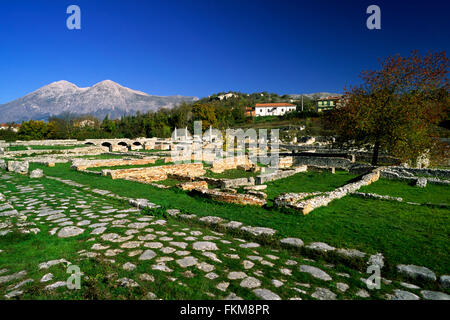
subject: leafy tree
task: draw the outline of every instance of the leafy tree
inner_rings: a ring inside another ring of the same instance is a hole
[[[201,120],[202,122],[202,129],[205,130],[211,126],[216,127],[217,123],[217,119],[214,110],[213,106],[209,104],[196,104],[193,106],[193,110],[194,120]]]
[[[329,114],[328,120],[337,132],[342,142],[352,142],[356,145],[368,145],[373,147],[373,153],[372,164],[377,165],[379,152],[384,151],[397,157],[402,161],[415,160],[421,155],[435,146],[438,141],[435,131],[436,125],[447,114],[450,103],[449,98],[449,86],[447,77],[448,61],[445,52],[437,53],[428,53],[422,57],[414,50],[408,58],[397,55],[389,57],[382,61],[380,70],[362,71],[361,76],[363,83],[345,90],[343,106],[337,108]]]
[[[47,125],[44,121],[40,121],[31,120],[27,121],[23,121],[18,132],[20,139],[27,140],[41,140],[46,138],[47,136]]]

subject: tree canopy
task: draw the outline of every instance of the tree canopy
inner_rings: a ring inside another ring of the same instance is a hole
[[[342,105],[329,114],[329,120],[338,135],[341,142],[350,142],[356,145],[370,145],[373,149],[373,155],[372,164],[377,165],[379,152],[384,151],[404,161],[414,160],[435,146],[439,141],[436,129],[437,123],[447,117],[449,109],[448,61],[445,52],[435,53],[428,53],[422,56],[414,50],[409,57],[404,57],[397,55],[391,56],[382,61],[380,69],[361,72],[362,84],[345,91]]]

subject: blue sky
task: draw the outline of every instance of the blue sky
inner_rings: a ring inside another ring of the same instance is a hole
[[[216,92],[232,90],[244,92],[266,91],[279,93],[342,92],[344,86],[358,83],[361,69],[378,67],[378,59],[396,53],[407,55],[414,48],[421,52],[450,50],[449,0],[436,1],[320,0],[298,1],[232,0],[192,0],[178,1],[110,0],[106,1],[62,0],[0,0],[0,103],[11,101],[53,81],[67,80],[81,87],[89,86],[108,78],[130,88],[158,95],[182,94],[202,97]],[[381,7],[381,30],[367,30],[366,25],[366,7],[375,3]],[[81,9],[81,30],[67,30],[66,25],[66,7],[76,3]]]

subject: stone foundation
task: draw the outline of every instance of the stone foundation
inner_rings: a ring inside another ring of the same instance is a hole
[[[194,181],[192,182],[187,182],[179,184],[176,186],[179,188],[186,191],[190,191],[194,189],[208,189],[208,184],[204,181]]]
[[[260,175],[255,178],[255,183],[256,185],[260,185],[270,181],[272,181],[288,177],[300,172],[306,172],[307,170],[307,166],[301,166],[291,170],[277,170],[276,172]]]
[[[72,162],[72,166],[71,168],[79,171],[82,170],[86,170],[87,168],[100,167],[124,166],[131,165],[141,165],[152,164],[156,162],[157,157],[148,157],[150,158],[138,159],[128,160],[120,159],[116,159],[94,160],[80,160],[76,159]]]
[[[215,161],[212,163],[212,167],[211,171],[217,173],[221,173],[225,171],[226,170],[235,169],[239,166],[249,167],[249,168],[253,166],[253,163],[251,163],[247,156],[243,155],[244,156],[230,157],[226,158]]]
[[[107,174],[111,176],[112,179],[124,179],[137,181],[147,183],[158,181],[166,180],[170,174],[193,177],[200,176],[207,172],[203,169],[203,163],[190,163],[188,164],[183,164],[167,165],[151,167],[137,168],[128,169],[110,170]]]
[[[262,206],[266,204],[265,200],[255,196],[247,194],[231,193],[223,192],[215,190],[209,189],[203,189],[201,190],[197,189],[193,189],[191,192],[194,194],[200,195],[204,197],[209,198],[216,201],[231,203],[243,205],[253,205]]]

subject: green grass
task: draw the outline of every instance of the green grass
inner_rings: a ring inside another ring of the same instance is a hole
[[[448,243],[450,236],[450,211],[446,209],[410,205],[402,203],[347,197],[331,202],[328,206],[317,209],[307,216],[282,213],[275,209],[252,206],[241,206],[191,197],[187,193],[177,189],[161,189],[131,181],[121,180],[112,180],[108,177],[96,176],[70,170],[68,164],[58,164],[53,168],[31,163],[31,168],[40,167],[47,174],[68,179],[97,188],[109,190],[120,195],[136,198],[146,198],[153,202],[169,208],[176,208],[188,213],[193,213],[200,216],[213,215],[242,222],[249,225],[269,227],[278,230],[277,237],[299,237],[306,242],[323,241],[338,247],[354,248],[371,253],[382,252],[388,260],[397,263],[409,263],[426,266],[438,272],[447,273],[450,262]],[[326,188],[326,179],[337,179],[333,182],[338,186],[352,177],[339,173],[329,178],[327,173],[308,173],[298,176],[298,191],[315,191],[319,188]],[[272,195],[283,190],[283,180],[278,181],[279,185],[270,187]],[[442,187],[439,192],[448,193],[448,187]]]
[[[359,190],[360,192],[373,193],[398,197],[402,197],[404,201],[420,203],[430,203],[437,204],[441,203],[450,204],[450,193],[449,191],[450,187],[428,183],[426,187],[422,188],[411,185],[406,182],[384,179],[380,179],[377,183],[364,187]]]
[[[270,182],[268,182],[266,192],[268,196],[267,200],[272,201],[282,193],[290,192],[294,193],[307,192],[314,192],[319,191],[323,192],[327,191],[331,191],[347,183],[357,176],[355,175],[351,175],[344,171],[336,171],[335,175],[329,172],[302,172],[286,178]]]
[[[239,247],[240,242],[232,236],[222,234],[220,238],[228,241],[232,246],[217,245],[222,248],[217,253],[222,262],[218,263],[207,261],[215,266],[215,271],[220,277],[213,282],[204,277],[205,273],[195,268],[189,268],[194,277],[187,277],[184,272],[188,269],[178,267],[175,261],[168,262],[168,266],[175,271],[169,274],[151,270],[151,266],[155,261],[138,261],[136,255],[133,259],[125,253],[114,256],[115,264],[99,258],[80,260],[77,252],[82,249],[89,251],[93,243],[102,242],[98,240],[91,242],[86,240],[93,237],[87,233],[79,236],[63,239],[50,235],[45,223],[38,222],[42,230],[37,235],[12,233],[0,238],[0,245],[6,254],[0,255],[0,265],[12,272],[27,270],[26,278],[35,281],[23,287],[24,293],[21,299],[142,299],[147,292],[153,292],[161,299],[212,299],[205,293],[214,293],[218,299],[227,295],[214,287],[219,281],[227,281],[226,274],[230,271],[242,270],[241,259],[232,259],[223,255],[225,253],[232,253],[241,257],[254,254],[264,257],[268,254],[275,254],[279,259],[274,261],[275,267],[259,264],[254,269],[260,270],[265,276],[260,278],[263,287],[269,287],[284,299],[300,294],[294,293],[287,287],[296,287],[295,282],[308,283],[313,287],[324,286],[335,287],[335,282],[346,281],[351,287],[345,294],[338,292],[338,298],[342,299],[357,298],[353,295],[359,289],[365,288],[365,284],[359,280],[364,274],[341,265],[332,268],[324,266],[322,259],[316,262],[306,261],[297,254],[288,250],[263,246],[253,249],[246,249]],[[104,198],[81,191],[73,200],[74,189],[57,181],[46,179],[29,180],[25,177],[16,175],[13,181],[5,181],[6,187],[17,198],[28,198],[29,194],[17,193],[16,183],[29,186],[41,184],[45,187],[45,194],[35,194],[31,196],[44,201],[46,193],[56,195],[58,199],[70,199],[71,205],[82,198],[89,203],[93,212],[97,212],[106,204],[118,209],[124,209],[128,207],[119,201]],[[43,288],[48,284],[39,281],[44,274],[51,272],[56,277],[52,282],[66,280],[68,276],[65,265],[57,265],[45,270],[38,270],[37,265],[48,260],[65,258],[79,267],[84,274],[81,284],[81,290],[70,290],[60,289],[53,291],[47,291]],[[292,277],[287,277],[285,286],[272,289],[271,280],[282,278],[279,268],[288,258],[302,264],[311,264],[321,268],[333,276],[333,280],[326,283],[298,271],[298,267],[292,267]],[[201,230],[204,236],[216,235],[208,229],[169,218],[165,226],[153,225],[154,229],[167,232],[191,230]],[[245,299],[255,299],[256,297],[250,290],[240,287],[240,280],[231,282],[228,292],[233,292]],[[130,289],[117,286],[115,280],[124,277],[136,279],[141,287]],[[141,273],[148,273],[155,277],[155,282],[138,281]],[[391,286],[383,286],[382,290],[372,292],[372,298],[379,298],[388,290],[392,290]],[[120,267],[129,260],[138,266],[132,271],[125,271]],[[108,232],[123,234],[126,228],[110,226]],[[193,250],[190,254],[200,260],[206,260],[200,251]],[[337,275],[336,272],[348,272],[352,278],[348,279]],[[107,242],[111,249],[117,249],[122,244]],[[0,290],[4,291],[12,282],[0,284]],[[183,235],[177,235],[173,241],[183,241]],[[308,294],[301,294],[302,299],[312,299]],[[22,207],[21,202],[16,200],[16,207]],[[136,216],[131,215],[127,218],[135,221]],[[170,281],[168,276],[176,278],[176,281]],[[56,207],[61,204],[52,202],[52,206]],[[176,259],[181,258],[172,254]]]

